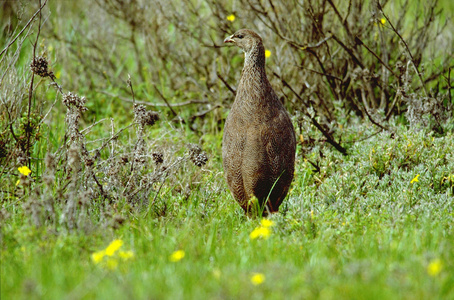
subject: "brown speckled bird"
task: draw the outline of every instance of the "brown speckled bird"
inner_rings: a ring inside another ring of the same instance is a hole
[[[294,130],[291,120],[283,105],[277,96],[267,78],[265,68],[265,49],[260,36],[252,30],[242,29],[225,39],[223,43],[233,43],[245,52],[245,61],[235,100],[226,121],[224,130],[222,150],[224,174],[230,190],[245,212],[249,214],[254,210],[250,200],[255,196],[262,207],[266,203],[266,211],[277,212],[288,191],[293,178],[296,146]]]

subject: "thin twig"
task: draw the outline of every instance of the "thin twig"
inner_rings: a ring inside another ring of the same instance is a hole
[[[190,118],[191,121],[193,121],[198,118],[202,118],[203,117],[212,111],[222,106],[218,104],[216,105],[211,108],[197,114],[192,115]]]
[[[224,84],[233,94],[235,97],[236,95],[236,90],[234,90],[222,76],[218,73],[217,72],[217,76]]]
[[[324,129],[318,122],[318,121],[307,112],[305,112],[306,116],[308,116],[312,123],[327,139],[328,143],[329,143],[337,150],[344,155],[348,154],[347,153],[346,149],[336,142],[329,132]],[[274,75],[280,79],[284,86],[287,86],[294,95],[307,107],[309,107],[308,102],[303,99],[284,79],[280,77],[277,73],[273,72]]]
[[[408,54],[409,54],[412,64],[419,78],[424,91],[425,96],[427,97],[428,93],[421,74],[418,69],[415,63],[414,58],[410,50],[408,45],[401,35],[399,33],[383,10],[380,4],[378,2],[377,4],[379,9],[391,27],[394,33],[397,35],[404,45]]]
[[[205,104],[209,103],[209,101],[199,100],[190,100],[182,102],[169,104],[173,107],[178,107],[190,105],[195,104]],[[134,101],[131,99],[117,95],[104,91],[98,91],[98,92],[106,95],[112,97],[117,98],[123,101],[131,103],[134,103]],[[153,103],[142,101],[135,100],[135,104],[140,104],[153,107],[168,107],[168,105],[167,104],[157,103]]]
[[[32,70],[30,85],[29,89],[28,102],[27,124],[27,128],[26,133],[27,139],[26,156],[28,167],[31,168],[30,151],[31,136],[30,123],[31,125],[30,117],[31,113],[32,99],[34,88],[34,73]],[[38,12],[39,14],[39,18],[38,29],[35,41],[33,45],[33,53],[32,64],[35,60],[36,56],[36,50],[41,30],[42,13],[40,12],[42,11],[41,0],[38,0],[39,6],[40,8]]]
[[[136,124],[137,123],[133,123],[119,130],[116,134],[112,136],[107,140],[99,148],[95,150],[96,152],[95,156],[94,154],[94,159],[96,160],[100,157],[100,153],[102,149],[106,147],[112,140],[118,138],[120,134],[120,133]]]
[[[329,74],[320,72],[309,68],[297,65],[293,65],[296,67],[300,69],[306,70],[314,73],[320,75],[332,78],[339,81],[343,82],[344,81],[340,78],[336,76]]]
[[[364,46],[371,54],[375,56],[382,65],[387,69],[396,77],[398,77],[392,69],[373,51],[358,37],[355,37],[355,42],[356,40],[357,44]]]
[[[92,124],[86,128],[80,131],[81,134],[88,130],[89,130],[93,127],[102,122],[106,120],[108,118],[104,118]]]
[[[9,44],[0,52],[0,56],[1,56],[8,50],[11,45],[15,43],[15,42],[18,38],[25,30],[28,27],[38,14],[40,14],[42,9],[46,4],[48,0],[44,0],[46,1],[41,5],[40,3],[40,7],[31,18],[24,27]]]
[[[162,93],[160,91],[156,85],[154,83],[153,86],[157,92],[164,101],[169,109],[170,109],[172,113],[175,117],[179,117],[177,113],[174,110]]]
[[[135,97],[132,84],[130,75],[128,73],[128,77],[127,84],[131,91],[132,97],[132,102],[135,109]]]
[[[346,141],[343,143],[353,144],[355,143],[364,141],[382,132],[383,130],[384,129],[379,129],[378,131],[370,135],[360,139],[355,139],[351,141]]]

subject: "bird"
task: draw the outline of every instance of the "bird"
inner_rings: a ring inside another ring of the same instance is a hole
[[[248,215],[260,212],[264,214],[277,212],[288,192],[294,176],[296,145],[296,139],[293,125],[290,117],[284,106],[273,89],[267,77],[265,67],[265,50],[262,39],[259,34],[249,29],[241,29],[225,39],[223,43],[232,43],[244,51],[244,64],[240,80],[236,90],[236,96],[225,122],[222,144],[222,155],[224,174],[227,184],[234,198]]]

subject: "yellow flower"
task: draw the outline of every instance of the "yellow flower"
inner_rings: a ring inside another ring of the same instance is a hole
[[[117,240],[112,241],[109,246],[105,249],[105,254],[108,256],[113,256],[118,249],[123,245],[123,241],[122,240],[116,239]]]
[[[419,181],[418,178],[420,176],[418,173],[411,181],[410,183],[413,184],[414,182],[418,182]]]
[[[23,166],[18,168],[19,172],[25,176],[28,176],[31,172],[31,171],[27,166]]]
[[[384,24],[386,23],[386,19],[385,18],[381,18],[380,20],[381,24],[385,25]]]
[[[438,275],[441,271],[443,267],[440,259],[433,259],[429,264],[427,268],[427,272],[430,276],[434,277]]]
[[[267,227],[267,228],[275,225],[276,224],[272,221],[267,219],[263,219],[261,220],[261,224],[263,227]]]
[[[265,51],[265,57],[268,58],[271,56],[271,51],[267,49]]]
[[[121,251],[119,252],[119,256],[122,260],[126,261],[131,259],[134,258],[134,253],[130,250],[128,251]]]
[[[270,229],[267,227],[257,227],[250,233],[250,237],[251,239],[255,239],[259,238],[268,239],[271,233]]]
[[[182,250],[178,250],[174,252],[170,255],[169,260],[172,262],[177,262],[184,258],[185,254],[186,253]]]
[[[94,252],[92,255],[92,259],[96,264],[100,263],[103,259],[105,255],[105,251],[103,249],[102,251]]]
[[[228,16],[227,17],[226,19],[231,22],[234,22],[235,18],[236,18],[234,14],[232,14]]]
[[[253,285],[258,285],[262,284],[265,280],[265,275],[261,273],[253,273],[252,278],[251,276],[251,281]]]
[[[134,254],[131,250],[127,251],[117,251],[123,245],[123,241],[119,239],[115,239],[109,244],[106,249],[96,252],[92,253],[91,257],[94,263],[98,264],[102,267],[110,270],[114,270],[118,267],[120,260],[124,262],[129,260],[133,258]]]

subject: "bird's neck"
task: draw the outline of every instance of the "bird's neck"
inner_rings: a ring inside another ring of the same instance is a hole
[[[265,64],[265,59],[264,48],[262,44],[259,44],[251,51],[246,52],[244,66],[237,92],[237,99],[240,99],[236,105],[244,105],[243,110],[250,112],[250,115],[255,115],[256,112],[262,110],[264,105],[268,105],[268,97],[274,93],[266,75]]]
[[[265,68],[265,51],[264,47],[262,43],[259,43],[255,45],[245,53],[245,61],[244,65],[243,72],[250,68],[255,69],[260,68],[264,70]]]

